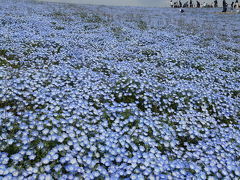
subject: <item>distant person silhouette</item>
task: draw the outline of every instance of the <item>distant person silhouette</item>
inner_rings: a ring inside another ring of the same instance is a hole
[[[214,0],[214,7],[217,8],[218,6],[218,1],[216,0]]]
[[[170,7],[173,8],[173,2],[174,1],[170,0]]]
[[[228,5],[225,0],[223,0],[223,11],[221,12],[226,12],[227,10],[227,5]]]
[[[234,2],[232,2],[231,5],[231,10],[233,10],[234,6]]]
[[[197,8],[200,8],[200,2],[198,1],[196,1],[197,5]]]
[[[179,6],[181,9],[182,5],[182,2],[179,0]]]
[[[193,5],[192,0],[190,0],[189,4],[192,9]]]
[[[238,3],[238,0],[236,0],[235,3],[234,8],[238,9],[239,7],[240,9],[240,3]]]

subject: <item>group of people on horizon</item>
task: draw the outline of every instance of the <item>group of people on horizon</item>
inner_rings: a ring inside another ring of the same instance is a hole
[[[207,4],[209,3],[203,2],[202,4],[198,1],[200,0],[196,0],[196,4],[193,3],[193,0],[190,0],[182,4],[181,0],[176,1],[170,0],[170,7],[173,8],[215,8],[219,7],[218,5],[218,1],[216,0],[213,1],[212,4]],[[235,9],[239,9],[240,7],[240,2],[239,4],[238,0],[235,0],[235,2],[232,2],[231,5],[231,10]],[[227,0],[223,0],[223,11],[221,12],[226,12],[227,10],[228,5],[226,1]]]
[[[232,0],[231,6],[231,10],[235,9],[239,9],[240,7],[240,2],[239,4],[238,0],[235,1],[234,3]],[[221,12],[227,12],[227,9],[228,5],[226,1],[227,0],[223,0],[223,11]]]

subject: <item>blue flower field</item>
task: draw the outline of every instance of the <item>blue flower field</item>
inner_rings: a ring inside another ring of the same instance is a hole
[[[116,7],[66,4],[31,1],[0,0],[0,180],[15,180],[90,179],[123,179],[150,180],[167,179],[171,180],[192,179],[214,180],[219,179],[240,179],[240,18],[239,14],[218,14],[222,9],[187,9],[181,14],[178,9],[162,8]]]

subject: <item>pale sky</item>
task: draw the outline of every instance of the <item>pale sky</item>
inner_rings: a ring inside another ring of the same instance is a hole
[[[73,3],[86,4],[91,4],[104,5],[123,6],[134,6],[153,7],[169,7],[170,5],[169,0],[38,0],[40,1],[59,2]],[[211,3],[215,0],[197,0],[201,3],[205,2],[210,3]],[[222,1],[223,0],[218,0],[218,4],[221,5]],[[182,3],[184,3],[188,1],[189,0],[181,0]],[[193,0],[193,3],[196,4],[196,0]],[[227,2],[232,2],[229,0],[227,0]],[[175,1],[179,1],[177,0],[173,0],[173,2]],[[232,0],[234,1],[236,0]]]
[[[122,6],[136,6],[153,7],[168,7],[169,5],[169,0],[43,0],[41,1],[59,2],[77,3],[82,4],[94,4],[105,5]],[[184,0],[182,1],[186,2]]]

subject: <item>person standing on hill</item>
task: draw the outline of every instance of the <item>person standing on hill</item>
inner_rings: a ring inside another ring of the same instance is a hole
[[[223,0],[223,11],[221,12],[226,12],[227,10],[227,5],[228,5],[225,0]]]
[[[173,8],[173,2],[174,1],[170,0],[170,7]]]
[[[216,0],[214,0],[214,7],[217,8],[218,6],[218,1]]]
[[[200,8],[200,2],[198,1],[196,1],[197,5],[197,8]]]
[[[190,2],[189,3],[191,9],[193,6],[192,0],[190,0]]]
[[[182,2],[179,0],[179,7],[182,8]]]
[[[231,10],[233,10],[234,6],[234,2],[232,0],[231,6]]]
[[[239,7],[240,9],[240,3],[238,3],[238,0],[236,0],[235,3],[234,8],[238,9]]]

